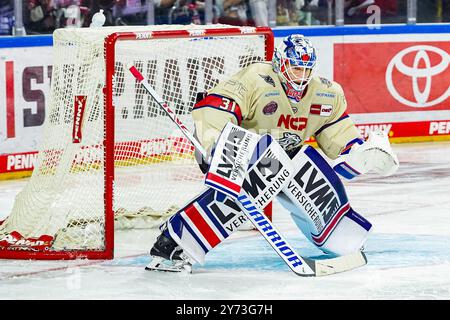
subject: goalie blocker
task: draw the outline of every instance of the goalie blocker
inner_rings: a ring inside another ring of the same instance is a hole
[[[241,168],[248,168],[259,159],[258,152],[249,153],[250,150],[266,149],[261,141],[256,139],[257,135],[246,135],[246,142],[236,141],[232,144],[220,138],[230,136],[222,134],[217,143],[209,172],[206,177],[206,184],[221,191],[210,189],[205,191],[177,213],[168,221],[164,231],[165,236],[173,239],[196,262],[203,264],[206,254],[234,232],[247,218],[234,200],[241,191],[241,185],[256,206],[260,209],[278,194],[281,204],[288,209],[295,223],[310,241],[324,252],[339,255],[353,253],[362,247],[371,229],[371,224],[351,209],[342,183],[328,163],[312,147],[306,146],[291,161],[277,143],[268,136],[271,146],[277,146],[276,152],[283,152],[285,157],[275,157],[283,160],[272,163],[264,162],[258,168],[262,170],[249,173]],[[267,180],[276,182],[276,189],[273,184],[270,189],[264,184]],[[239,158],[238,165],[229,160]],[[234,132],[242,132],[244,129],[238,127]],[[279,170],[282,165],[286,170]],[[229,181],[223,181],[229,176]]]

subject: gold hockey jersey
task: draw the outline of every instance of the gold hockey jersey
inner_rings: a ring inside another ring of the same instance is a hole
[[[227,80],[223,81],[209,91],[207,96],[195,105],[192,112],[197,136],[204,147],[209,151],[225,126],[230,121],[247,129],[260,134],[270,133],[280,144],[287,151],[300,146],[311,137],[315,138],[319,146],[329,158],[336,159],[349,142],[361,137],[353,122],[346,113],[346,100],[341,86],[337,83],[315,75],[301,97],[293,90],[285,92],[281,83],[270,62],[259,62],[245,68]]]

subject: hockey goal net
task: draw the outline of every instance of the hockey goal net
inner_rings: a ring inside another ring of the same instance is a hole
[[[54,57],[50,101],[46,108],[46,117],[37,165],[29,182],[16,198],[12,212],[0,226],[0,258],[69,259],[79,258],[108,259],[113,258],[114,242],[114,228],[149,227],[157,226],[203,189],[203,177],[193,156],[193,147],[127,70],[126,66],[131,62],[143,73],[192,132],[193,126],[190,113],[198,92],[205,91],[252,62],[270,59],[273,51],[273,37],[270,28],[242,28],[223,25],[199,26],[185,26],[164,26],[84,28],[56,30],[53,35]]]

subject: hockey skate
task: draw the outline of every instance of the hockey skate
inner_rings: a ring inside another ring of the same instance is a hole
[[[145,269],[148,270],[160,271],[173,272],[177,272],[192,273],[192,263],[190,258],[184,253],[182,248],[169,236],[165,235],[164,231],[157,239],[150,252],[150,255],[152,259]]]

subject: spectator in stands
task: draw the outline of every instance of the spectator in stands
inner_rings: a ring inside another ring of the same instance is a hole
[[[221,14],[218,21],[219,23],[228,24],[232,25],[245,26],[249,25],[248,17],[247,13],[248,9],[247,2],[244,0],[216,0],[216,4],[219,8]]]
[[[89,26],[91,22],[92,18],[95,13],[99,12],[100,8],[104,10],[103,13],[106,19],[104,26],[112,26],[116,24],[113,12],[113,8],[116,4],[119,5],[126,0],[88,0],[83,4],[89,8],[87,14],[86,18],[82,26]]]
[[[155,0],[155,24],[204,24],[204,0]]]
[[[12,35],[14,22],[14,5],[13,0],[5,0],[0,2],[0,35]]]
[[[427,1],[417,1],[417,23],[433,23],[448,22],[449,20],[448,18],[450,14],[450,0],[431,0]]]
[[[298,13],[298,25],[324,25],[328,24],[328,4],[329,0],[296,0],[296,10]]]
[[[26,11],[27,13],[24,17],[24,23],[27,33],[27,34],[31,34],[52,33],[56,26],[55,22],[56,12],[53,0],[26,0]]]
[[[443,0],[442,7],[441,15],[442,17],[439,22],[450,22],[450,0]]]
[[[86,0],[54,0],[54,6],[56,10],[56,28],[75,27],[80,27],[87,26],[85,21],[89,14],[90,1]]]
[[[268,0],[249,0],[249,4],[251,15],[253,21],[253,25],[256,26],[267,26],[269,25],[268,16]]]
[[[290,12],[292,12],[292,2],[289,0],[277,0],[276,3],[276,21],[278,26],[289,25],[291,20],[290,16]]]

